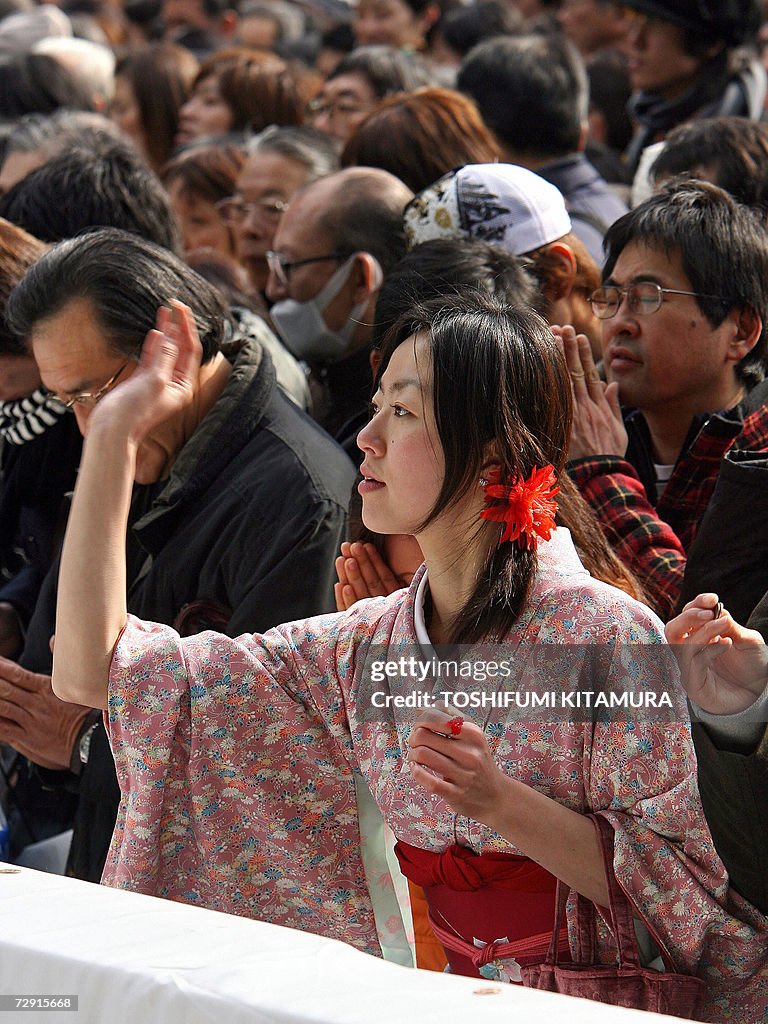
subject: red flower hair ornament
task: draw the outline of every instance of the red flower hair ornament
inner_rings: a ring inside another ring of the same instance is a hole
[[[527,480],[518,480],[508,486],[499,483],[499,469],[488,474],[488,482],[484,485],[486,507],[479,513],[483,519],[504,523],[504,528],[498,544],[517,540],[522,548],[536,548],[540,539],[549,540],[552,532],[556,527],[555,518],[557,504],[554,498],[559,491],[553,466],[550,464],[540,468],[534,468]]]

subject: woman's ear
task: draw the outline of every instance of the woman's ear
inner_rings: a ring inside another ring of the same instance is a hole
[[[489,475],[495,472],[500,472],[501,468],[501,461],[498,446],[496,441],[492,441],[485,444],[483,455],[483,463],[482,461],[480,476],[487,479]]]
[[[544,278],[542,282],[542,290],[546,299],[551,303],[568,298],[573,290],[577,270],[575,254],[571,246],[564,242],[558,241],[547,246],[544,251]]]

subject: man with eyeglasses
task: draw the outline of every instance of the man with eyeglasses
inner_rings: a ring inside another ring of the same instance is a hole
[[[620,556],[636,572],[651,604],[665,620],[677,611],[688,552],[713,493],[724,455],[768,449],[768,386],[765,382],[768,310],[768,234],[759,219],[717,187],[698,181],[670,185],[612,225],[606,237],[607,256],[602,285],[592,296],[593,310],[602,323],[602,344],[608,387],[600,381],[585,342],[578,343],[572,330],[560,331],[573,382],[576,408],[568,468]]]
[[[194,397],[186,411],[157,425],[136,451],[128,549],[128,606],[132,612],[174,626],[182,635],[214,627],[230,634],[265,630],[279,622],[333,609],[334,558],[343,537],[354,468],[342,451],[281,392],[268,352],[253,338],[232,342],[233,328],[218,292],[170,252],[127,232],[103,229],[58,244],[34,264],[14,290],[5,309],[13,331],[31,346],[44,386],[73,413],[86,439],[93,408],[116,388],[130,385],[148,330],[172,317],[180,347],[192,348],[196,331],[202,346],[202,358],[192,385]],[[0,661],[0,737],[46,771],[57,771],[50,781],[69,788],[79,776],[79,804],[71,857],[73,874],[98,882],[114,823],[118,797],[114,770],[99,713],[59,702],[50,691],[50,650],[57,571],[50,572],[28,628],[22,666]]]
[[[237,178],[235,194],[217,204],[221,217],[232,227],[236,240],[239,258],[246,270],[253,287],[261,293],[265,292],[269,272],[265,253],[273,248],[274,235],[281,218],[294,194],[302,188],[339,169],[337,147],[324,133],[305,127],[271,128],[252,139],[247,148],[247,159]]]
[[[357,433],[352,426],[367,407],[371,391],[370,346],[376,301],[383,279],[404,254],[403,209],[414,194],[397,178],[383,170],[353,167],[331,175],[301,190],[291,202],[276,231],[273,250],[267,254],[270,272],[266,294],[273,303],[270,316],[287,349],[310,366],[315,418],[342,443]]]
[[[735,887],[744,897],[765,910],[765,823],[768,818],[768,737],[765,720],[768,691],[753,682],[765,678],[765,647],[753,647],[749,690],[728,658],[706,646],[725,610],[725,622],[755,622],[766,587],[768,472],[768,363],[768,234],[761,220],[714,185],[690,181],[668,187],[620,219],[608,232],[604,284],[592,296],[593,310],[602,321],[604,358],[609,384],[599,381],[588,347],[570,331],[560,331],[573,384],[576,415],[568,468],[620,556],[636,572],[651,604],[667,620],[691,597],[703,592],[669,628],[689,694],[701,800],[714,842]],[[717,586],[691,586],[690,567],[697,561]],[[724,631],[743,657],[751,647],[738,626]]]

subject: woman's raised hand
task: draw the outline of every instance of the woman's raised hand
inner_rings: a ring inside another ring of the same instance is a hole
[[[681,613],[665,626],[665,636],[672,646],[680,666],[683,684],[691,700],[705,711],[714,714],[736,714],[748,708],[764,690],[768,676],[768,652],[762,635],[735,622],[719,603],[717,595],[704,592],[685,605]]]
[[[202,348],[191,311],[184,303],[173,300],[158,310],[156,327],[147,333],[138,366],[132,374],[113,388],[98,404],[91,415],[89,429],[106,424],[118,428],[138,445],[152,429],[195,400],[202,355]]]

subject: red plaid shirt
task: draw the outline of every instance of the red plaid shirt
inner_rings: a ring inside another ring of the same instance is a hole
[[[569,465],[570,474],[595,513],[616,553],[636,574],[642,583],[651,606],[664,621],[676,614],[686,565],[686,555],[712,496],[723,457],[730,450],[768,451],[768,405],[764,404],[742,419],[737,410],[709,418],[684,454],[679,459],[656,507],[651,503],[634,465],[617,456],[597,456],[574,460]]]

